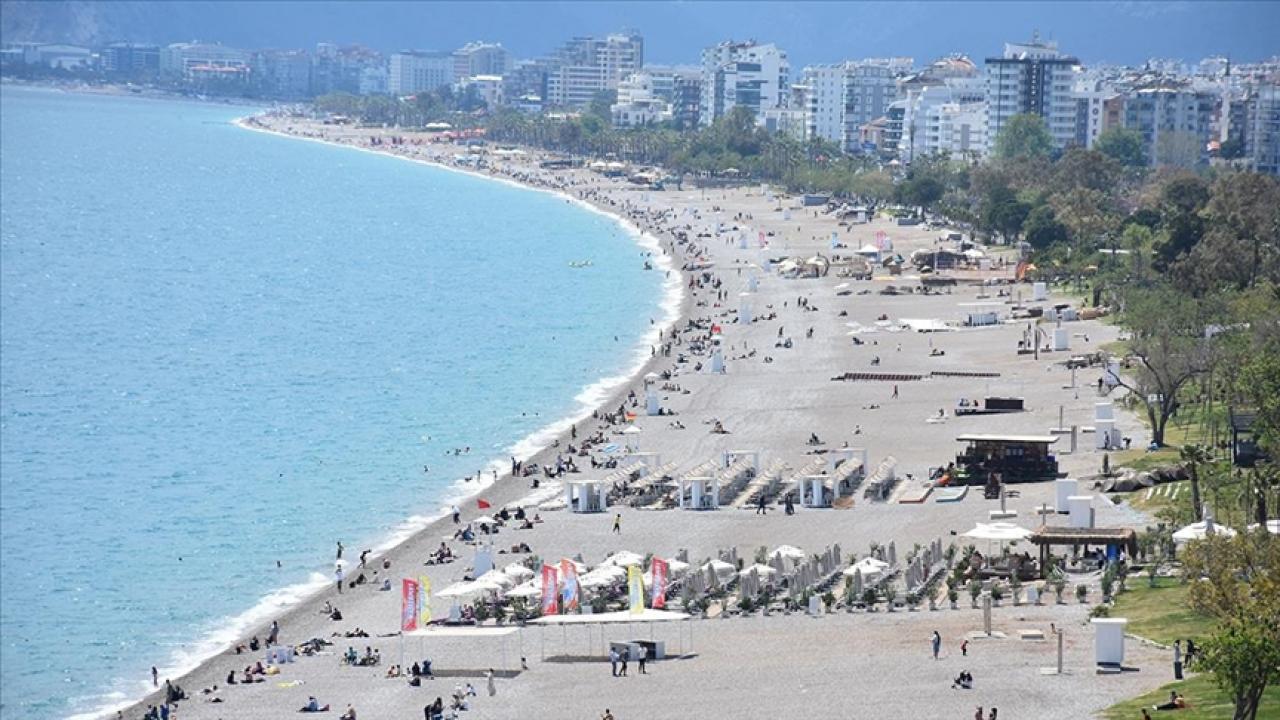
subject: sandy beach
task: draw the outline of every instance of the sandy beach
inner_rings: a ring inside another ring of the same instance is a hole
[[[757,453],[760,469],[777,467],[785,482],[828,451],[866,450],[870,469],[892,456],[902,481],[887,502],[855,497],[841,508],[801,508],[789,516],[776,504],[762,517],[752,505],[703,512],[618,506],[594,515],[536,507],[564,495],[558,480],[502,476],[481,494],[494,507],[481,511],[473,500],[461,503],[462,521],[521,504],[543,521],[524,531],[509,523],[493,540],[498,568],[530,556],[505,551],[522,542],[547,563],[574,556],[593,566],[621,549],[669,558],[683,552],[695,566],[732,548],[749,564],[757,548],[789,544],[812,554],[838,543],[847,561],[892,540],[901,554],[919,543],[969,544],[959,536],[1000,506],[975,487],[961,502],[896,502],[965,447],[956,437],[967,433],[1046,434],[1051,428],[1092,425],[1099,368],[1067,371],[1064,360],[1118,339],[1119,328],[1099,320],[1069,322],[1070,351],[1018,354],[1026,322],[958,328],[967,313],[992,310],[1007,317],[1015,299],[1030,300],[1030,285],[1007,286],[1015,257],[992,248],[993,268],[954,273],[960,282],[937,293],[883,292],[888,286],[917,287],[921,280],[909,266],[898,277],[879,267],[870,281],[841,276],[836,264],[827,276],[790,278],[763,268],[769,258],[849,255],[884,233],[900,256],[935,247],[941,231],[879,219],[852,225],[762,186],[654,191],[583,169],[545,171],[536,151],[468,159],[461,169],[565,194],[633,224],[654,239],[685,292],[673,319],[654,307],[655,330],[673,320],[649,360],[600,404],[600,416],[627,404],[639,433],[622,435],[625,424],[587,417],[526,462],[551,467],[569,446],[601,433],[589,456],[602,460],[607,443],[659,455],[675,477],[728,452]],[[457,526],[445,516],[367,564],[367,583],[338,593],[333,585],[279,614],[282,644],[324,638],[334,645],[285,665],[261,684],[225,686],[227,675],[263,659],[263,653],[222,652],[176,681],[191,698],[179,703],[178,718],[270,718],[292,713],[314,696],[337,716],[351,703],[362,720],[422,717],[423,706],[468,681],[479,691],[462,718],[599,718],[607,707],[615,717],[860,717],[872,707],[877,718],[970,718],[976,706],[999,706],[1001,717],[1081,718],[1170,680],[1167,652],[1130,640],[1126,663],[1139,671],[1095,676],[1089,603],[1003,604],[993,609],[993,628],[1007,637],[973,639],[962,657],[960,641],[982,627],[982,614],[963,596],[957,608],[847,612],[811,617],[800,613],[719,617],[645,626],[521,627],[500,638],[399,638],[400,578],[426,575],[437,592],[466,577],[475,547],[452,539]],[[287,116],[251,120],[253,128],[457,167],[464,149],[417,134],[327,125]],[[651,662],[646,676],[611,677],[606,642],[653,637],[683,657]],[[1103,459],[1086,433],[1073,453],[1065,436],[1054,447],[1063,473],[1076,478],[1098,473]],[[1024,528],[1041,524],[1035,508],[1054,501],[1052,482],[1022,483],[1007,504]],[[1025,413],[956,417],[957,402],[993,395],[1023,397]],[[1100,495],[1093,500],[1099,526],[1143,527],[1149,519]],[[417,687],[383,675],[403,658],[404,665],[429,657],[439,678]],[[1041,676],[1056,660],[1056,642],[1018,639],[1021,629],[1050,633],[1050,623],[1064,631],[1065,675]],[[346,647],[379,649],[379,667],[352,667],[339,660]],[[644,414],[644,378],[648,372],[666,376],[655,383],[664,415]],[[711,373],[710,352],[700,350],[714,325],[719,326],[725,372]],[[947,332],[915,332],[876,325],[907,319],[950,324]],[[1139,419],[1118,411],[1117,428],[1139,445],[1146,441]],[[577,456],[579,470],[559,480],[601,478],[612,472]],[[422,564],[444,541],[460,559],[445,565]],[[922,379],[833,381],[842,374],[870,372]],[[974,690],[952,690],[949,682],[963,669],[975,675]],[[130,719],[164,698],[157,692],[123,712]],[[347,548],[347,580],[357,577],[359,548]],[[929,637],[936,629],[943,637],[942,659],[931,659]],[[485,690],[486,669],[499,670],[494,697]],[[433,616],[446,617],[451,601],[433,598]],[[320,612],[327,603],[342,610],[340,622]],[[1055,294],[1039,306],[1079,301]],[[245,636],[267,637],[269,620]],[[1070,577],[1095,586],[1097,573]],[[621,533],[611,532],[615,512],[621,514]],[[370,637],[341,637],[359,627]],[[655,256],[651,272],[667,272]],[[393,592],[377,589],[390,578]]]

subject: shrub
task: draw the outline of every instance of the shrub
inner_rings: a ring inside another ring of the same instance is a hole
[[[1086,584],[1081,583],[1076,586],[1075,593],[1078,601],[1081,603],[1085,603],[1088,593],[1088,588]]]

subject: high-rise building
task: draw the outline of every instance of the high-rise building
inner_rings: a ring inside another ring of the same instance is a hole
[[[247,77],[251,58],[249,52],[216,44],[194,42],[172,44],[160,49],[159,66],[162,75],[189,80],[198,75],[205,77],[220,75],[228,76],[241,75]]]
[[[386,85],[387,63],[380,53],[358,45],[339,47],[330,43],[318,43],[312,56],[311,79],[312,93],[316,95],[338,92],[357,94],[369,94],[362,91],[362,79],[367,71],[371,71],[382,76],[381,89],[376,93],[386,93]]]
[[[1189,167],[1208,161],[1208,144],[1212,138],[1211,125],[1217,104],[1217,97],[1207,92],[1193,90],[1189,87],[1163,84],[1139,89],[1124,98],[1123,126],[1139,131],[1143,138],[1148,160],[1152,165],[1173,165]]]
[[[435,51],[403,51],[390,55],[388,89],[391,94],[401,95],[434,90],[449,85],[453,82],[453,57],[451,53]]]
[[[845,75],[844,64],[807,66],[802,73],[802,84],[806,88],[805,95],[808,125],[806,135],[811,138],[818,138],[837,144],[843,145],[845,131],[844,114],[845,104],[844,99]]]
[[[301,50],[278,51],[274,49],[254,52],[252,59],[252,80],[257,92],[269,97],[295,100],[311,96],[311,59],[305,51]]]
[[[108,73],[126,75],[158,72],[160,64],[160,50],[158,46],[152,45],[142,45],[130,43],[114,43],[101,50],[101,61],[103,70]]]
[[[862,126],[884,115],[888,107],[896,98],[896,86],[894,72],[890,66],[862,63],[847,63],[844,70],[843,111],[844,131],[841,146],[846,152],[858,152],[862,150],[860,135]]]
[[[554,106],[576,108],[586,107],[600,92],[616,90],[621,81],[643,68],[644,48],[643,37],[635,33],[624,32],[610,35],[602,39],[590,37],[575,38],[564,45],[551,58],[541,61],[545,69],[545,101]]]
[[[617,101],[611,107],[612,124],[616,127],[632,127],[657,124],[669,120],[671,116],[671,106],[669,101],[657,96],[655,89],[654,76],[646,72],[633,74],[618,85]]]
[[[747,107],[759,119],[765,110],[787,107],[789,92],[789,64],[786,53],[772,44],[757,44],[753,41],[741,42],[728,41],[702,50],[702,94],[699,123],[705,126],[726,115],[736,107]]]
[[[697,73],[688,74],[681,73],[675,75],[673,80],[672,113],[672,121],[679,130],[690,129],[697,127],[699,122],[702,94],[702,84],[701,75]]]
[[[1246,103],[1246,121],[1248,125],[1247,131],[1244,135],[1244,155],[1246,166],[1256,172],[1280,176],[1280,84],[1271,83],[1262,85],[1252,92]]]
[[[472,42],[453,52],[453,78],[455,82],[467,77],[480,76],[503,76],[511,70],[514,63],[511,53],[500,44],[476,42]]]
[[[1075,72],[1080,65],[1079,60],[1059,53],[1056,42],[1042,42],[1036,37],[1029,43],[1007,43],[1002,57],[986,59],[986,86],[987,138],[992,146],[1011,117],[1021,114],[1034,114],[1043,118],[1056,148],[1064,148],[1077,142],[1076,127],[1077,105],[1072,93]]]

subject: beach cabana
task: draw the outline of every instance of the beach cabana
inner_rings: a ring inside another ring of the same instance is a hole
[[[565,503],[571,511],[577,513],[587,513],[602,512],[606,510],[608,506],[607,494],[609,485],[599,480],[568,481],[565,485]]]
[[[1098,546],[1106,548],[1107,557],[1114,557],[1121,548],[1132,558],[1138,552],[1137,533],[1131,528],[1116,527],[1108,528],[1085,528],[1065,526],[1042,526],[1031,532],[1028,540],[1040,549],[1040,566],[1041,572],[1047,565],[1050,546],[1069,546],[1075,549],[1085,546]]]

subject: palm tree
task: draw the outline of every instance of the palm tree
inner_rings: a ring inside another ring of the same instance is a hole
[[[1199,444],[1187,444],[1180,449],[1180,458],[1187,465],[1191,486],[1194,521],[1199,521],[1203,519],[1200,490],[1200,480],[1199,473],[1200,467],[1212,462],[1213,458],[1210,449],[1206,446]]]

